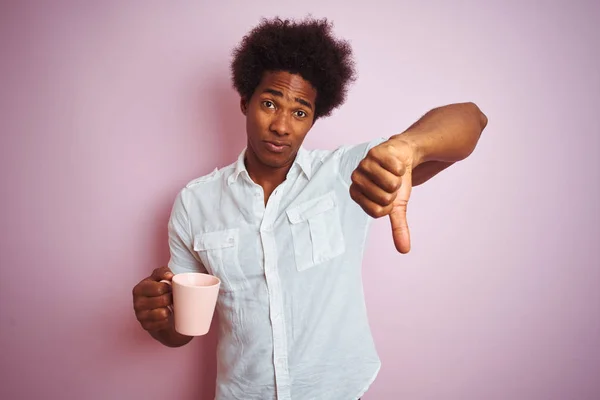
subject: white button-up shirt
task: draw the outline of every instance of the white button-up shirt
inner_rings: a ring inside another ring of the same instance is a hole
[[[176,198],[169,223],[170,268],[175,274],[192,271],[207,272],[220,278],[222,282],[216,309],[219,319],[216,399],[221,400],[343,400],[358,399],[367,390],[379,371],[380,363],[370,331],[362,287],[361,264],[370,218],[349,196],[351,174],[370,148],[384,140],[380,139],[369,143],[341,147],[333,151],[300,149],[285,181],[274,190],[265,207],[262,187],[252,181],[245,167],[243,150],[236,162],[189,183]]]

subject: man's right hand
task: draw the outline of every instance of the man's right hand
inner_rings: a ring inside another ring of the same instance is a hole
[[[171,285],[159,281],[164,280],[171,281],[173,274],[168,267],[162,267],[154,270],[151,276],[143,280],[136,285],[133,290],[133,302],[136,318],[144,329],[151,333],[172,328],[172,312],[170,308],[172,305],[172,300]]]

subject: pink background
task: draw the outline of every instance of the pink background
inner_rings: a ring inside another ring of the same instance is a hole
[[[588,400],[600,398],[600,257],[597,250],[600,233],[600,135],[598,117],[600,110],[600,6],[595,1],[534,2],[417,2],[403,6],[391,1],[346,2],[317,0],[298,2],[265,1],[239,2],[83,2],[3,2],[0,11],[1,208],[0,277],[0,399],[210,399],[214,389],[214,334],[179,349],[169,349],[153,341],[137,324],[132,309],[131,288],[154,268],[167,263],[166,222],[174,196],[186,181],[232,162],[244,143],[244,127],[236,95],[228,82],[229,51],[262,16],[304,16],[308,12],[335,20],[337,34],[352,41],[360,76],[345,105],[329,119],[317,122],[305,146],[331,148],[400,132],[429,109],[449,102],[474,101],[489,115],[490,123],[474,155],[414,191],[409,214],[414,250],[408,255],[395,254],[387,219],[375,221],[364,261],[364,278],[372,328],[384,366],[365,399],[456,400]]]

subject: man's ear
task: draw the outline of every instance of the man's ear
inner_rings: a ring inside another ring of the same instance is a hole
[[[245,97],[241,97],[240,102],[240,106],[241,112],[245,115],[247,115],[248,101]]]

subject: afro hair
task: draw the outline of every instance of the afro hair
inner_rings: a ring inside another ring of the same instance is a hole
[[[238,46],[234,49],[231,70],[233,86],[241,96],[249,99],[260,83],[265,72],[272,71],[286,71],[293,74],[297,74],[310,83],[317,91],[315,118],[329,116],[333,110],[344,103],[349,84],[357,78],[350,43],[335,38],[332,33],[333,24],[324,19],[320,20],[307,18],[299,22],[276,18],[271,20],[264,19],[244,37]]]

